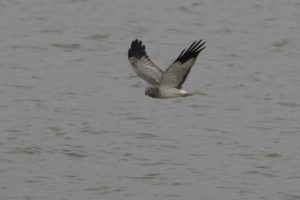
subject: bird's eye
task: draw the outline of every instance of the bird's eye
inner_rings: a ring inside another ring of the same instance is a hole
[[[147,88],[146,91],[147,94],[151,94],[152,92],[151,88]]]

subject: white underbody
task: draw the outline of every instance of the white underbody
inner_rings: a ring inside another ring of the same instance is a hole
[[[166,98],[164,99],[171,98],[180,97],[184,97],[189,96],[194,94],[189,92],[188,92],[182,89],[172,88],[170,88],[160,87],[161,97],[159,98]]]

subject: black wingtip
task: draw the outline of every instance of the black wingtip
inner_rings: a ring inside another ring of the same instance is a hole
[[[187,50],[184,49],[177,58],[174,62],[174,63],[177,62],[184,63],[190,59],[193,58],[197,58],[200,52],[206,48],[205,43],[206,45],[206,41],[203,41],[202,39],[198,41],[195,41],[191,44]]]
[[[137,39],[136,39],[132,41],[131,46],[128,51],[128,58],[133,57],[138,58],[136,59],[140,59],[141,57],[146,55],[145,48],[145,46],[141,43],[143,42]]]

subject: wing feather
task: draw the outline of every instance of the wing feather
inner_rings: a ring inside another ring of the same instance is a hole
[[[133,41],[132,40],[131,46],[128,51],[128,59],[137,75],[144,79],[148,84],[153,85],[157,85],[160,83],[162,76],[163,71],[152,62],[148,56],[145,50],[145,46],[141,43],[143,42],[137,39]]]
[[[174,87],[180,89],[182,88],[182,85],[185,81],[200,52],[207,47],[203,45],[207,42],[203,42],[203,40],[200,40],[198,41],[193,42],[187,50],[184,49],[179,55],[176,59],[166,70],[163,74],[161,84],[160,83],[161,86]]]

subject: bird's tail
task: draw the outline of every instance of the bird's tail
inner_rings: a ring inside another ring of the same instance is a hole
[[[182,98],[183,97],[185,97],[190,96],[195,94],[190,92],[189,92],[181,89],[182,90],[180,90]]]

